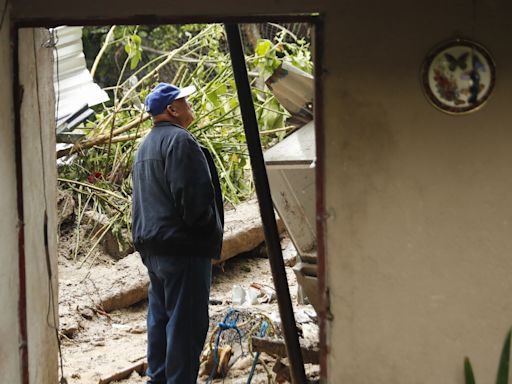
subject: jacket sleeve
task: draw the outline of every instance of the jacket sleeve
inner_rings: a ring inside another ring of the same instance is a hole
[[[184,132],[175,136],[167,151],[167,157],[165,163],[165,173],[168,184],[176,206],[177,211],[185,224],[190,227],[202,227],[209,226],[214,218],[213,210],[214,192],[208,165],[205,157],[199,145],[190,134]]]

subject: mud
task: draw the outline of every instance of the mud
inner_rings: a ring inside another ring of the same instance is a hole
[[[70,384],[84,384],[99,383],[101,379],[112,375],[146,359],[146,300],[133,299],[136,303],[127,307],[113,310],[104,306],[108,292],[121,291],[126,287],[128,280],[134,280],[131,276],[138,276],[143,282],[145,270],[137,254],[117,261],[97,250],[84,261],[88,244],[82,244],[76,258],[72,257],[77,236],[71,231],[61,237],[59,257],[59,298],[61,337],[64,374]],[[253,283],[273,287],[268,259],[260,257],[262,252],[254,252],[237,256],[214,268],[211,298],[216,305],[210,305],[210,334],[217,324],[233,306],[231,301],[233,285],[238,285],[246,289]],[[222,342],[234,344],[235,355],[231,362],[232,366],[225,379],[216,379],[214,383],[246,383],[252,363],[252,357],[248,352],[247,338],[243,343],[244,356],[240,356],[237,337],[228,333]],[[315,322],[303,314],[315,314],[310,305],[298,305],[296,300],[297,284],[293,271],[287,266],[286,271],[295,312],[306,344],[317,343],[318,328]],[[252,319],[260,315],[268,316],[279,331],[279,320],[277,302],[250,305],[244,304],[237,307],[245,318]],[[252,383],[269,383],[269,378],[262,364],[258,364]],[[118,382],[126,384],[146,383],[147,379],[134,371],[130,377]],[[307,364],[307,370],[310,380],[318,379],[318,366]],[[276,360],[263,352],[261,358],[271,370]],[[283,248],[290,252],[289,239],[284,239]],[[202,377],[197,382],[204,383],[207,377]],[[276,376],[272,372],[271,381]]]

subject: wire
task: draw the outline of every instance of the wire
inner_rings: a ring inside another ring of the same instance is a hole
[[[250,384],[254,375],[259,358],[261,354],[261,352],[257,352],[253,360],[253,361],[250,373],[248,377],[247,384]],[[259,336],[263,337],[266,335],[269,325],[268,321],[263,320],[261,324]]]
[[[215,343],[213,361],[214,362],[212,370],[207,380],[208,384],[213,382],[214,377],[215,377],[219,361],[218,351],[220,339],[222,333],[227,330],[232,329],[236,331],[239,337],[240,346],[243,356],[242,337],[243,339],[242,333],[237,324],[240,314],[238,310],[234,309],[230,309],[226,315],[223,321],[218,323],[218,332]]]

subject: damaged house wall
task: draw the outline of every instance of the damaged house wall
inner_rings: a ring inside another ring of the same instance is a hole
[[[511,3],[504,1],[477,1],[472,4],[464,1],[381,2],[368,7],[357,1],[346,1],[335,25],[327,22],[327,36],[338,36],[336,48],[326,51],[327,80],[325,84],[326,132],[326,172],[327,236],[327,269],[333,319],[330,325],[329,383],[463,383],[463,358],[469,356],[474,366],[477,382],[494,382],[505,334],[512,325],[512,278],[512,193],[512,137],[510,107],[512,96],[512,52],[510,48],[510,27]],[[448,39],[462,36],[473,39],[487,47],[496,62],[496,85],[492,96],[481,110],[462,116],[453,116],[440,112],[429,104],[422,91],[419,73],[423,60],[431,48]]]
[[[510,5],[505,1],[406,1],[361,3],[354,0],[334,1],[265,0],[253,3],[226,0],[180,3],[158,0],[144,4],[136,1],[82,2],[18,0],[14,5],[16,19],[104,20],[121,18],[135,20],[134,15],[141,15],[143,22],[158,21],[154,14],[176,20],[181,16],[275,15],[319,11],[326,17],[322,75],[324,104],[317,106],[324,111],[326,236],[326,269],[332,317],[328,327],[328,383],[390,382],[395,383],[463,383],[463,356],[470,355],[480,382],[490,382],[495,374],[502,342],[512,317],[510,272],[512,268],[510,218],[512,214],[512,174],[509,169],[512,159],[509,102],[512,98],[512,57],[508,44]],[[441,41],[460,36],[472,38],[484,44],[494,56],[498,71],[495,91],[486,106],[476,113],[464,116],[450,116],[433,109],[423,96],[419,76],[422,61],[429,50]],[[9,61],[1,58],[0,76],[6,76]],[[9,110],[13,100],[6,94],[0,109]],[[6,207],[14,203],[2,195],[0,204]],[[13,305],[12,301],[2,293],[2,304]],[[7,49],[4,32],[0,48]],[[2,130],[12,127],[4,115],[6,124]]]
[[[27,328],[30,383],[54,383],[58,382],[57,371],[57,339],[53,303],[57,305],[57,224],[56,191],[57,187],[54,98],[53,87],[53,50],[48,44],[49,35],[46,29],[23,28],[19,30],[19,66],[20,85],[23,89],[21,105],[21,137],[22,149],[24,222],[25,244],[27,312]]]
[[[0,174],[2,178],[0,185],[0,211],[1,215],[0,226],[0,304],[2,308],[0,315],[0,371],[3,382],[16,384],[21,383],[20,370],[20,362],[18,350],[19,342],[19,323],[18,310],[19,288],[18,259],[18,228],[15,149],[13,105],[12,98],[12,57],[9,37],[10,29],[10,19],[6,17],[0,31],[0,92]]]

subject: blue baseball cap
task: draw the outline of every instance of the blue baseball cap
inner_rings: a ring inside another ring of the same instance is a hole
[[[148,95],[145,100],[145,104],[147,112],[153,116],[160,114],[166,109],[166,107],[176,100],[190,95],[196,92],[196,87],[192,85],[181,89],[171,84],[165,83],[159,83]]]

